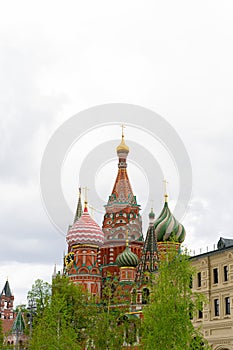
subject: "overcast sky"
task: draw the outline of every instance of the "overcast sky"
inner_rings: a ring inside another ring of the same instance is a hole
[[[0,23],[0,113],[1,117],[0,140],[0,235],[1,240],[0,289],[4,286],[7,276],[16,299],[15,305],[25,301],[27,292],[37,277],[50,281],[54,263],[61,265],[63,253],[66,249],[65,238],[54,228],[46,214],[41,200],[39,182],[40,165],[43,153],[50,138],[59,126],[75,114],[87,108],[101,104],[115,102],[137,104],[148,108],[158,113],[174,127],[184,143],[192,163],[193,175],[192,199],[183,222],[187,232],[186,244],[191,249],[213,247],[221,236],[233,238],[232,162],[233,98],[233,1],[227,1],[116,1],[6,1],[1,4]],[[74,212],[77,188],[77,171],[72,175],[66,169],[72,169],[69,156],[64,164],[63,179],[65,197]],[[115,163],[109,189],[102,193],[103,197],[110,191],[116,174]],[[131,168],[130,176],[133,184],[140,174],[135,175]],[[134,191],[139,199],[142,195],[136,183]],[[171,193],[173,179],[168,179]]]

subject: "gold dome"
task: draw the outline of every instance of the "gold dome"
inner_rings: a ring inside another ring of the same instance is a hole
[[[119,152],[124,151],[129,152],[129,147],[125,144],[124,139],[124,135],[122,135],[122,139],[121,142],[117,148],[116,147],[117,152]]]

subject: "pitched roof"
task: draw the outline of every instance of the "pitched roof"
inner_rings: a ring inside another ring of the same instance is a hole
[[[12,329],[12,333],[23,333],[23,332],[25,328],[25,324],[21,310],[18,313],[13,325]]]
[[[7,280],[1,294],[1,296],[4,295],[8,297],[14,296],[13,295],[10,288],[8,280]]]

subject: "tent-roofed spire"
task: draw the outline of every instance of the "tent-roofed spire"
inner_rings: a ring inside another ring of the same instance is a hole
[[[126,163],[128,152],[129,154],[129,149],[127,145],[125,144],[124,139],[124,134],[123,130],[124,126],[122,124],[122,139],[120,144],[117,148],[117,154],[119,159],[118,168],[118,172],[112,192],[111,196],[109,198],[108,205],[112,205],[112,202],[121,203],[126,203],[130,205],[130,204],[137,205],[136,199],[133,193],[133,191],[128,177],[127,170],[127,161]]]
[[[25,324],[22,314],[21,310],[20,309],[16,317],[16,318],[12,327],[12,333],[18,333],[16,334],[22,333],[23,333],[23,332],[25,328]]]
[[[77,208],[75,216],[74,221],[75,222],[80,218],[83,212],[82,208],[81,197],[81,187],[79,187],[79,195]]]
[[[9,279],[7,279],[4,287],[2,291],[1,295],[4,295],[8,297],[12,297],[13,296],[12,294],[8,280]]]
[[[154,221],[155,215],[153,211],[153,208],[151,208],[151,212],[149,214],[149,226],[147,232],[146,239],[143,248],[142,253],[137,270],[136,281],[137,282],[143,283],[144,279],[144,276],[145,272],[154,273],[157,269],[158,258],[157,239],[154,226]]]
[[[124,141],[124,126],[122,126],[121,144],[117,147],[118,165],[118,171],[112,191],[105,206],[106,214],[104,215],[103,230],[105,237],[105,242],[115,241],[119,242],[123,245],[126,238],[126,230],[129,229],[129,241],[143,241],[141,217],[139,212],[141,206],[137,203],[137,199],[133,192],[129,179],[127,171],[127,157],[130,150]]]

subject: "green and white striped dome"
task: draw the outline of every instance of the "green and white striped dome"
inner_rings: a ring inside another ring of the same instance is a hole
[[[173,215],[170,210],[168,206],[168,204],[165,200],[165,203],[161,213],[154,223],[155,231],[155,233],[157,237],[157,242],[170,241],[181,243],[183,242],[185,238],[186,232],[182,224],[179,223]]]
[[[130,248],[131,247],[126,246],[125,250],[120,254],[117,256],[116,261],[117,265],[120,267],[135,267],[137,266],[139,261],[137,255],[132,252]]]

